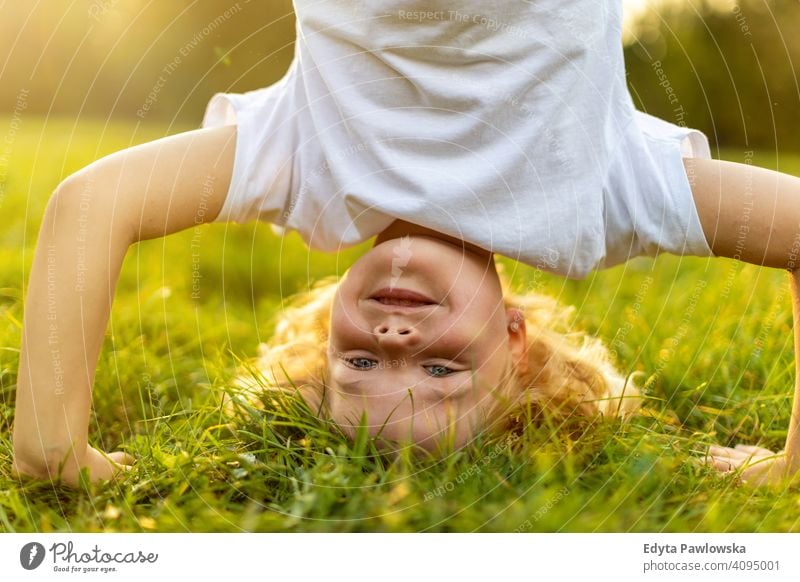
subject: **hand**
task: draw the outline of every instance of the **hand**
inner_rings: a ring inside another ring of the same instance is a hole
[[[49,468],[44,464],[28,463],[16,456],[12,465],[12,474],[17,477],[25,477],[41,479],[49,479],[53,481],[60,481],[72,487],[78,487],[80,483],[80,470],[85,467],[88,471],[90,483],[116,478],[131,468],[134,459],[131,455],[120,451],[107,454],[88,445],[82,455],[66,454],[62,463],[54,464]]]
[[[784,486],[788,484],[788,480],[797,476],[796,469],[791,470],[784,451],[773,452],[764,448],[739,444],[733,448],[711,445],[704,461],[723,473],[736,472],[744,484],[755,487],[769,487]]]

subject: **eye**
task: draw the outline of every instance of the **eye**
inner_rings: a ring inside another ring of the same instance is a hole
[[[367,358],[359,357],[355,358],[343,358],[346,363],[351,367],[356,369],[363,370],[374,368],[377,363]]]
[[[456,371],[446,366],[438,365],[424,366],[433,371],[430,375],[436,377],[444,377],[456,372]]]

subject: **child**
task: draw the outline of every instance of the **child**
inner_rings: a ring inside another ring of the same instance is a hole
[[[800,233],[800,179],[711,158],[704,134],[635,111],[626,87],[621,42],[621,6],[617,0],[549,0],[482,2],[352,2],[296,0],[297,36],[295,59],[281,82],[249,93],[214,95],[201,128],[109,155],[70,177],[56,189],[45,214],[31,276],[25,315],[14,430],[15,470],[21,474],[55,478],[74,484],[83,466],[94,480],[106,478],[133,462],[126,453],[100,453],[88,443],[91,385],[118,273],[127,248],[135,241],[168,235],[202,222],[265,220],[284,230],[297,230],[311,247],[332,252],[376,236],[375,246],[352,266],[341,281],[322,284],[288,310],[259,363],[278,387],[294,382],[314,407],[351,433],[364,414],[372,434],[392,442],[410,441],[432,450],[446,440],[460,447],[480,429],[507,429],[522,406],[533,404],[567,413],[625,415],[638,405],[637,388],[613,370],[606,349],[596,340],[577,334],[578,344],[556,331],[566,312],[553,300],[536,294],[514,295],[495,270],[494,253],[576,280],[639,255],[676,254],[729,257],[791,271],[797,318],[796,242]],[[797,399],[784,453],[752,448],[712,448],[706,460],[721,470],[737,469],[748,483],[773,483],[798,471]],[[79,218],[89,226],[84,261],[93,266],[77,286],[75,234]],[[751,235],[741,247],[737,227],[751,190],[759,194],[749,214]]]

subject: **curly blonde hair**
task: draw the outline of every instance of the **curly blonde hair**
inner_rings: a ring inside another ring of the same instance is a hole
[[[528,348],[527,371],[508,370],[498,394],[502,394],[504,406],[492,405],[488,418],[493,432],[515,430],[526,418],[531,419],[530,410],[555,414],[557,418],[604,416],[627,418],[641,407],[640,387],[632,381],[640,372],[635,372],[625,377],[617,371],[607,348],[600,340],[582,331],[568,330],[575,307],[562,305],[553,297],[539,293],[520,293],[512,290],[501,264],[496,264],[506,308],[518,308],[525,317]],[[316,415],[324,415],[330,314],[339,279],[332,275],[317,281],[308,291],[292,296],[277,317],[271,340],[258,345],[258,356],[247,361],[234,382],[237,391],[256,405],[272,390],[298,392]]]

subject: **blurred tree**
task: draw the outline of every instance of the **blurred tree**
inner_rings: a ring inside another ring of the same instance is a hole
[[[675,123],[696,127],[706,132],[714,145],[779,150],[800,150],[800,99],[796,63],[800,64],[800,2],[796,0],[741,0],[734,2],[693,0],[678,4],[667,3],[645,13],[635,28],[635,40],[625,49],[630,89],[638,108]]]
[[[199,121],[208,98],[216,91],[244,91],[267,85],[279,79],[291,61],[294,38],[294,19],[290,0],[195,0],[188,2],[145,0],[49,0],[43,3],[4,3],[0,9],[0,53],[6,56],[0,68],[0,110],[14,110],[21,91],[27,90],[27,109],[44,113],[69,113],[104,117],[115,116]]]
[[[292,59],[294,36],[294,19],[291,0],[193,0],[186,2],[147,0],[47,0],[43,2],[3,2],[0,11],[0,89],[0,111],[13,111],[24,89],[27,110],[48,113],[172,120],[198,124],[208,99],[217,91],[245,91],[267,85],[279,79]],[[800,102],[795,62],[800,62],[800,0],[654,0],[633,28],[633,41],[626,47],[629,87],[638,107],[664,119],[704,130],[716,146],[800,150]]]

